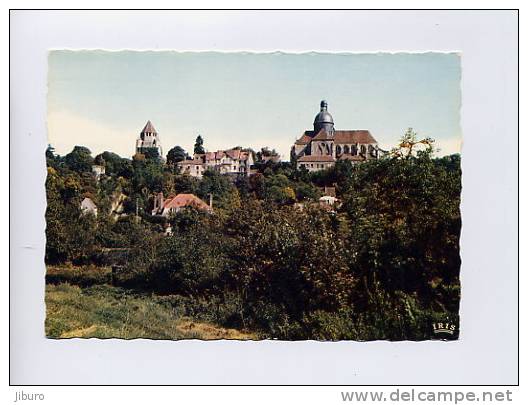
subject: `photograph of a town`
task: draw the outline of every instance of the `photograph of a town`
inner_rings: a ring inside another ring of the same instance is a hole
[[[50,338],[108,338],[277,340],[450,340],[459,338],[461,195],[460,55],[453,53],[381,53],[363,54],[135,51],[55,50],[49,52],[46,242],[46,336]]]

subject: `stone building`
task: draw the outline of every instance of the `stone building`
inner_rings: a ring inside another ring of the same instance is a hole
[[[234,148],[227,150],[221,150],[214,152],[207,152],[204,154],[194,154],[193,158],[182,161],[178,163],[182,173],[186,173],[192,176],[201,178],[206,169],[212,169],[217,171],[222,174],[250,176],[250,168],[254,163],[253,155],[251,151],[244,150],[240,148]]]
[[[105,166],[103,165],[92,165],[92,174],[95,176],[96,180],[99,180],[101,176],[105,174]]]
[[[87,214],[92,214],[97,217],[98,211],[97,207],[96,205],[91,198],[87,197],[85,197],[82,201],[80,207],[82,215]]]
[[[153,126],[149,119],[146,124],[136,141],[136,153],[144,153],[145,150],[149,150],[156,149],[158,152],[160,157],[163,157],[162,149],[161,144],[158,133]]]
[[[368,130],[335,130],[334,123],[332,115],[328,112],[328,104],[324,99],[320,104],[320,111],[315,117],[313,125],[313,130],[306,130],[303,134],[294,144],[291,151],[292,158],[296,160],[298,167],[304,167],[309,171],[316,171],[328,168],[335,164],[336,160],[349,160],[354,163],[358,163],[371,159],[375,159],[379,158],[382,152],[379,148],[377,142]]]

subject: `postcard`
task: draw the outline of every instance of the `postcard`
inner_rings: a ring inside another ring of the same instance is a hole
[[[51,338],[192,339],[360,341],[385,340],[453,340],[459,337],[461,195],[460,55],[455,53],[288,53],[67,50],[49,51],[46,243],[46,337]]]

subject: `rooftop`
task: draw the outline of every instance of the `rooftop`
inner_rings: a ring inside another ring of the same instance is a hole
[[[157,134],[157,132],[153,126],[153,125],[150,120],[148,120],[145,126],[141,132],[141,134],[146,133],[150,133]]]
[[[310,155],[306,155],[301,157],[297,160],[300,162],[334,162],[335,160],[332,156],[326,155],[320,156]]]
[[[178,208],[190,206],[201,210],[210,211],[211,207],[198,197],[193,194],[189,194],[181,193],[164,201],[163,205],[163,209]]]

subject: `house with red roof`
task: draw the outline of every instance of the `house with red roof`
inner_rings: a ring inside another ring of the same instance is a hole
[[[295,141],[291,151],[292,156],[297,162],[298,167],[304,167],[309,171],[316,171],[328,168],[334,165],[337,160],[349,160],[354,164],[366,161],[370,159],[378,159],[383,152],[378,146],[378,143],[368,130],[334,130],[334,124],[333,117],[328,111],[328,104],[324,99],[320,104],[320,111],[316,116],[313,123],[314,129],[305,131],[300,138]]]
[[[154,207],[152,211],[152,215],[167,217],[171,215],[175,214],[183,209],[191,207],[204,212],[212,212],[212,200],[209,205],[195,195],[182,193],[165,199],[162,193],[158,193],[154,199]]]

